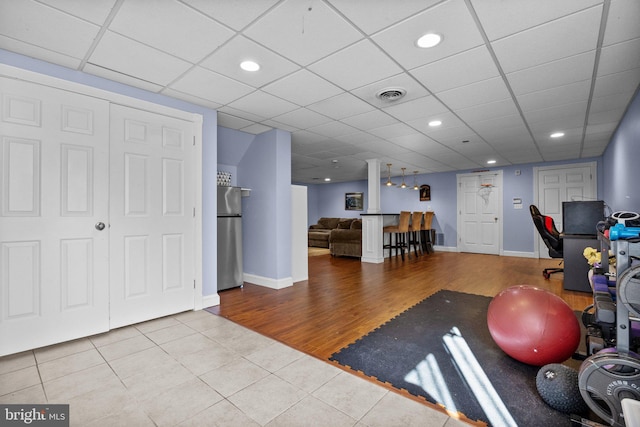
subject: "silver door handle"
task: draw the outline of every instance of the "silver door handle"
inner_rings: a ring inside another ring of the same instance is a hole
[[[105,224],[103,222],[99,222],[95,224],[95,228],[100,231],[101,231],[105,228]]]

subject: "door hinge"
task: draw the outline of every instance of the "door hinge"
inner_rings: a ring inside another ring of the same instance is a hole
[[[194,134],[193,139],[193,146],[197,145],[196,144],[196,139]]]
[[[196,281],[194,278],[193,285],[194,290],[196,287]]]
[[[193,216],[195,219],[196,214],[196,210],[194,206],[193,211]]]

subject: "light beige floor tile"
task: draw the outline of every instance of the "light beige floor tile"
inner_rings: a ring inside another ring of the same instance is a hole
[[[214,316],[213,314],[208,312],[204,310],[199,310],[195,311],[187,311],[173,315],[175,319],[183,323],[191,322],[191,321],[212,316]]]
[[[56,378],[94,366],[101,364],[106,363],[104,359],[98,351],[94,347],[92,349],[82,352],[55,359],[38,365],[39,370],[42,381],[46,382]]]
[[[138,374],[154,375],[157,371],[159,367],[174,363],[175,365],[175,360],[160,348],[156,346],[150,348],[109,362],[110,365],[121,380]]]
[[[306,355],[277,371],[275,374],[297,387],[302,389],[309,393],[314,391],[342,372],[342,370],[328,363],[322,361],[310,356]]]
[[[241,335],[231,339],[219,341],[224,345],[242,355],[249,355],[255,352],[263,349],[277,342],[277,341],[249,330],[245,330]],[[206,331],[202,333],[209,332]]]
[[[168,317],[164,317],[136,324],[134,327],[139,331],[144,334],[168,327],[173,326],[181,323],[178,320],[171,316],[166,316]]]
[[[64,403],[68,403],[70,408],[70,417],[74,425],[83,426],[88,424],[96,420],[123,412],[131,411],[137,408],[138,404],[135,398],[129,393],[124,385],[120,383],[114,383],[103,387],[97,388],[87,393],[72,398]]]
[[[36,365],[36,361],[32,350],[23,352],[14,354],[0,357],[0,374],[2,374],[22,369],[27,367]]]
[[[179,358],[189,354],[208,349],[214,349],[220,345],[207,337],[197,332],[196,334],[177,339],[160,345],[162,349],[175,358]]]
[[[228,400],[250,417],[257,422],[264,425],[309,395],[302,390],[273,375],[270,375],[227,398]]]
[[[245,358],[267,370],[274,372],[290,364],[304,356],[304,353],[287,346],[278,342],[274,342],[270,345],[260,349],[250,354],[245,356]]]
[[[89,337],[91,341],[96,347],[100,347],[115,343],[121,341],[137,337],[143,335],[136,327],[132,326],[127,326],[121,328],[115,329],[105,333],[96,335]]]
[[[156,425],[140,408],[135,408],[135,409],[114,414],[91,422],[86,424],[87,427],[156,427]]]
[[[196,375],[199,376],[215,369],[239,359],[242,356],[221,345],[216,346],[218,347],[208,348],[182,356],[177,359],[180,363]]]
[[[223,397],[206,384],[196,377],[168,390],[149,400],[142,402],[141,405],[150,418],[159,426],[174,426],[178,423],[190,418],[195,414],[199,413],[223,399]]]
[[[160,329],[144,334],[156,344],[161,344],[181,338],[198,333],[198,332],[182,323],[178,323],[177,325],[171,326],[161,329]]]
[[[289,427],[294,426],[317,427],[323,427],[327,426],[336,427],[344,427],[353,426],[357,421],[327,404],[312,396],[308,396],[267,424],[268,427]]]
[[[223,326],[224,327],[208,329],[202,332],[202,334],[208,337],[213,339],[218,342],[225,344],[246,336],[255,334],[256,333],[244,327],[229,321]]]
[[[126,378],[122,380],[125,384],[128,390],[135,396],[138,401],[143,401],[151,399],[169,389],[192,379],[196,377],[193,374],[177,362],[173,362],[162,366],[159,366],[153,374],[143,373]]]
[[[44,387],[47,396],[50,401],[63,402],[83,394],[88,393],[95,389],[120,384],[119,379],[107,364],[102,364],[43,383]]]
[[[413,426],[420,427],[442,427],[449,417],[444,413],[438,411],[418,402],[402,397],[393,392],[389,392],[362,418],[362,422],[371,427],[401,427],[405,426],[409,427]]]
[[[222,328],[226,326],[230,321],[215,315],[211,315],[206,317],[201,317],[184,323],[193,329],[201,332],[204,331],[215,328]]]
[[[220,367],[200,376],[200,378],[212,387],[223,396],[227,397],[268,376],[269,372],[250,362],[244,359],[238,359],[231,363]]]
[[[31,366],[29,367],[10,372],[0,375],[0,396],[27,388],[41,383],[40,377],[36,366]]]
[[[374,407],[387,392],[386,390],[372,383],[342,371],[341,373],[329,381],[317,390],[311,393],[316,397],[347,414],[353,418],[358,420]]]
[[[25,403],[36,404],[47,403],[47,401],[43,388],[41,384],[37,384],[11,393],[0,396],[0,403],[6,404],[10,404],[14,403],[18,404]]]
[[[62,357],[92,349],[94,346],[88,338],[84,338],[76,340],[70,341],[58,344],[37,349],[34,350],[35,357],[38,363],[42,363]]]
[[[155,344],[144,335],[141,334],[133,337],[108,344],[97,348],[106,361],[112,361],[117,359],[155,346]]]
[[[257,427],[261,425],[254,421],[236,407],[226,400],[222,400],[205,410],[197,414],[191,418],[179,424],[180,427]]]

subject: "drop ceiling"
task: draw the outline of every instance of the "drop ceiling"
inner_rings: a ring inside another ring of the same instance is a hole
[[[404,168],[411,174],[486,168],[489,160],[496,161],[491,167],[601,156],[640,83],[640,2],[636,0],[401,0],[2,0],[0,7],[0,48],[217,110],[220,126],[256,134],[275,128],[292,132],[292,182],[302,183],[338,182],[367,179],[367,159],[379,159],[384,177],[389,163],[394,177]],[[442,35],[442,43],[430,49],[417,48],[416,39],[430,32]],[[401,89],[407,93],[397,100],[382,100],[375,95],[383,89]],[[245,72],[238,65],[247,58],[261,65],[258,72]],[[565,132],[563,138],[550,139],[551,132]],[[428,126],[433,119],[443,122],[439,127]]]

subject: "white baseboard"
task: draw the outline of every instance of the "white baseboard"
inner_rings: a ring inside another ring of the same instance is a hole
[[[205,308],[213,306],[220,305],[220,297],[218,293],[211,295],[203,296],[202,299],[203,308]]]
[[[274,279],[245,273],[243,276],[243,280],[250,283],[274,289],[282,289],[293,285],[293,281],[292,277],[288,277],[283,279]]]
[[[434,251],[447,252],[458,252],[458,251],[457,247],[449,247],[434,245]]]
[[[535,254],[533,252],[529,252],[509,251],[503,251],[502,256],[520,257],[527,258],[536,258]]]

